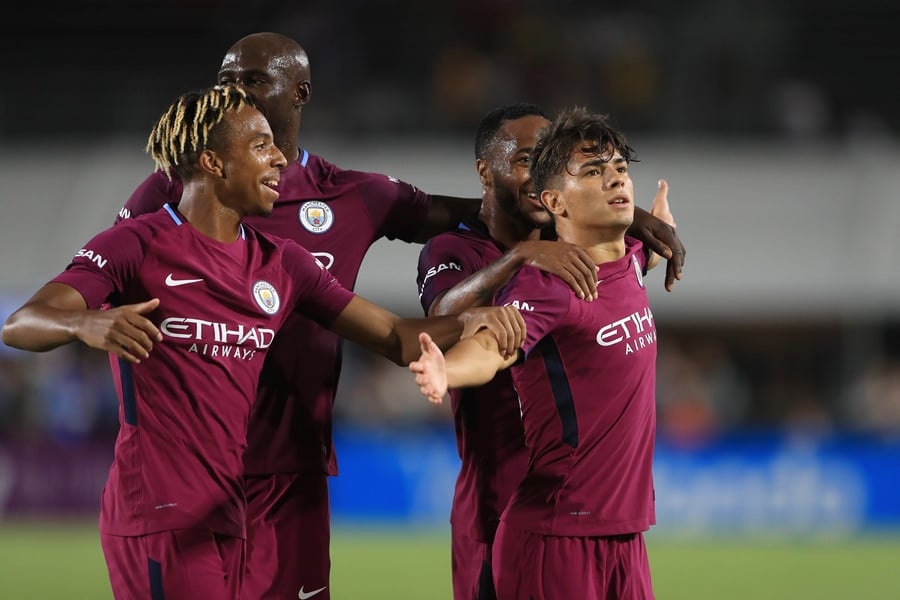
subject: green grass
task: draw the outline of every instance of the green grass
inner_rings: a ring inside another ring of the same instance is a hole
[[[648,542],[656,593],[658,600],[788,600],[845,600],[863,598],[870,600],[900,599],[900,536],[790,542],[783,540],[680,540],[649,535]],[[442,600],[450,599],[449,550],[448,533],[377,529],[370,530],[339,528],[334,535],[332,551],[332,596],[337,600],[391,599]],[[0,523],[0,598],[23,599],[105,600],[111,598],[95,523],[50,524]]]

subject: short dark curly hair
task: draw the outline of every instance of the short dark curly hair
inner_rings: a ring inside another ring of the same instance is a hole
[[[636,153],[628,143],[623,133],[611,126],[607,115],[593,113],[582,107],[575,107],[561,112],[553,122],[540,135],[531,154],[530,172],[535,190],[539,194],[547,188],[550,181],[566,169],[573,153],[577,151],[597,155],[618,151],[627,162],[637,162]]]

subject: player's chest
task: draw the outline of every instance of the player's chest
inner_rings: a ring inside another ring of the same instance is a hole
[[[311,200],[279,202],[270,217],[253,219],[247,221],[261,231],[297,242],[309,251],[346,287],[351,287],[358,274],[360,264],[372,243],[381,236],[369,218],[361,200],[354,196],[330,200]]]

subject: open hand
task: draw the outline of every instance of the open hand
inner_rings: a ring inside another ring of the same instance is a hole
[[[421,354],[419,359],[410,363],[409,368],[411,372],[415,373],[415,380],[422,394],[433,404],[441,404],[448,388],[445,359],[443,353],[428,334],[423,332],[418,335],[421,349]]]

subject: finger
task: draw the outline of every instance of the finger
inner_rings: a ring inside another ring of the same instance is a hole
[[[139,345],[149,354],[153,347],[153,340],[162,341],[162,335],[155,325],[146,318],[135,315],[128,315],[122,327],[121,333],[132,340]]]
[[[148,301],[125,306],[121,307],[129,312],[141,315],[147,314],[159,307],[160,301],[157,297]],[[148,319],[145,318],[141,320],[128,319],[132,324],[144,330],[149,337],[158,341],[162,341],[163,337],[161,333],[155,325]]]
[[[597,267],[585,252],[578,252],[575,259],[567,268],[566,275],[564,279],[578,296],[579,298],[590,301],[595,298],[597,291]]]
[[[142,347],[136,344],[134,340],[125,336],[111,336],[104,349],[118,357],[134,364],[140,364],[143,359],[148,357],[149,353]]]
[[[676,279],[681,281],[684,255],[684,250],[680,250],[673,253],[672,257],[667,261],[665,283],[665,289],[668,291],[672,291]]]
[[[114,329],[109,332],[107,336],[108,349],[118,355],[125,353],[139,359],[148,358],[152,349],[153,344],[140,330],[132,329],[123,331]]]
[[[521,313],[516,309],[514,317],[516,325],[516,343],[511,353],[516,353],[525,343],[527,331],[524,319]]]

